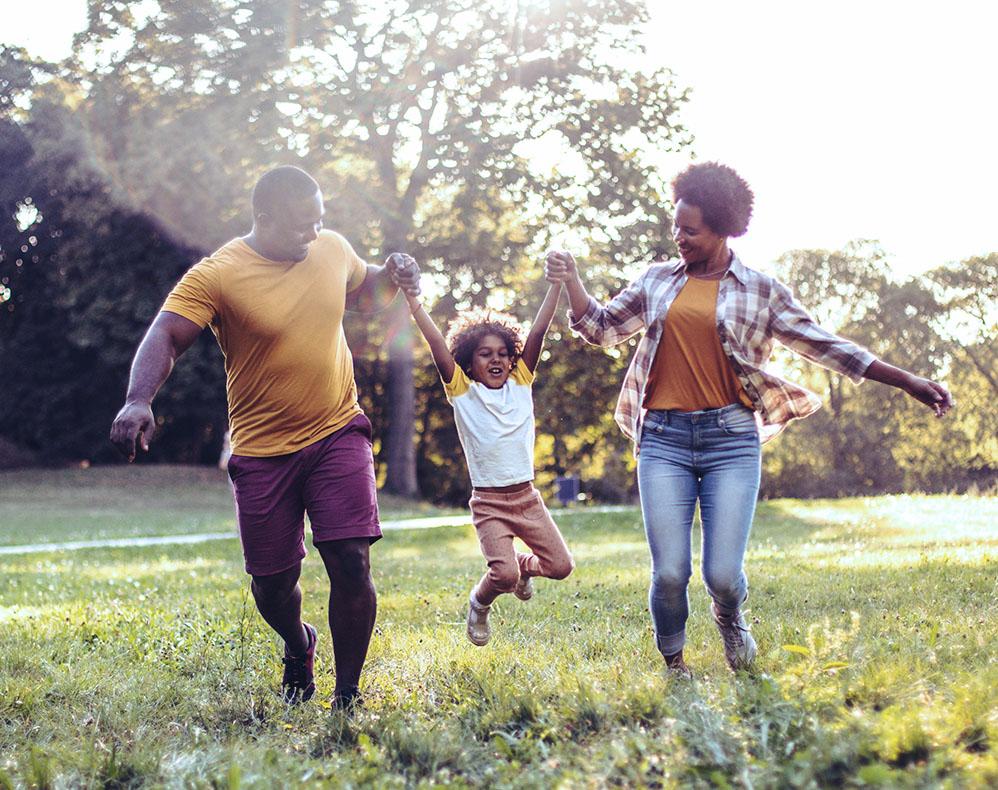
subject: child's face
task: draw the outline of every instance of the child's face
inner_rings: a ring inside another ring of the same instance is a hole
[[[504,385],[511,371],[511,359],[505,341],[496,334],[487,334],[480,341],[473,353],[471,360],[471,378],[490,388],[497,389]]]

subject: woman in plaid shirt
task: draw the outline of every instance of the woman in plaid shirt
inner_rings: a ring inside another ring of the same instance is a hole
[[[820,407],[819,397],[764,370],[776,340],[812,361],[860,382],[864,377],[900,388],[942,416],[953,404],[945,387],[880,361],[867,350],[819,327],[781,281],[745,266],[728,247],[728,239],[746,233],[754,196],[747,183],[731,168],[713,162],[692,165],[672,182],[676,214],[672,233],[682,259],[654,263],[606,305],[600,305],[585,289],[574,257],[565,251],[547,254],[546,279],[565,283],[570,299],[572,328],[592,343],[608,347],[645,331],[624,379],[615,414],[618,425],[635,444],[643,516],[652,558],[650,602],[657,646],[670,669],[689,677],[683,654],[688,607],[687,588],[692,571],[690,542],[694,509],[699,500],[702,525],[702,572],[730,668],[746,668],[756,656],[756,645],[740,609],[749,593],[743,562],[760,483],[761,443],[776,435],[792,419],[806,417]]]

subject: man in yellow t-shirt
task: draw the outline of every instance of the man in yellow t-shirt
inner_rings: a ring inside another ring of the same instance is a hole
[[[135,354],[126,401],[112,425],[111,441],[132,462],[138,442],[146,451],[156,424],[150,404],[180,355],[210,326],[224,354],[232,453],[228,468],[233,487],[241,542],[254,598],[262,617],[285,641],[283,696],[287,703],[305,701],[314,694],[313,664],[318,631],[301,620],[301,591],[298,581],[304,556],[304,514],[308,512],[315,546],[323,560],[331,583],[329,619],[336,667],[333,706],[348,708],[357,697],[359,680],[375,620],[376,596],[370,574],[369,545],[380,537],[370,426],[358,403],[351,356],[341,322],[346,309],[370,312],[388,305],[400,287],[412,294],[419,293],[419,269],[410,257],[395,253],[380,267],[365,263],[340,234],[322,229],[323,199],[318,184],[301,169],[285,165],[264,173],[252,191],[253,227],[248,235],[233,240],[192,267],[171,292]]]

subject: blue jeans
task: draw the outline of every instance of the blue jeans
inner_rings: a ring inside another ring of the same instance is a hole
[[[743,561],[759,488],[761,469],[761,449],[754,412],[738,403],[721,408],[691,412],[656,410],[648,411],[642,430],[638,460],[638,480],[644,523],[652,560],[652,576],[649,597],[658,650],[667,656],[679,652],[685,644],[685,627],[689,612],[687,589],[692,572],[691,536],[695,505],[699,499],[702,528],[702,572],[707,591],[724,613],[738,608],[748,596],[748,586]]]

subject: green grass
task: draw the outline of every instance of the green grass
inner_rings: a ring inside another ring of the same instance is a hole
[[[328,710],[332,657],[327,631],[320,643],[315,703],[290,710],[278,702],[279,648],[249,599],[237,541],[136,549],[107,549],[0,556],[0,787],[126,786],[439,786],[837,786],[986,787],[998,784],[998,618],[996,614],[996,499],[952,497],[887,497],[836,501],[761,503],[747,564],[752,591],[749,616],[761,650],[755,671],[734,676],[726,668],[699,577],[692,582],[689,661],[697,676],[693,683],[666,678],[653,646],[645,601],[649,558],[637,512],[572,514],[559,519],[579,567],[565,582],[538,581],[536,598],[525,604],[507,596],[494,607],[492,644],[475,649],[463,635],[463,604],[483,565],[471,527],[389,532],[372,550],[379,605],[378,624],[363,682],[368,704],[352,721]],[[166,470],[159,486],[145,469],[146,485],[135,488],[131,470],[80,496],[78,515],[64,474],[0,476],[0,536],[7,543],[94,536],[73,531],[108,519],[121,534],[148,534],[199,518],[232,520],[224,485],[190,485],[179,470]],[[325,583],[314,551],[303,573],[307,620],[324,621]]]
[[[25,470],[0,473],[0,546],[22,544],[236,531],[231,489],[225,472],[209,467],[139,465],[62,470]],[[401,518],[450,512],[434,509],[428,505],[382,496],[378,500],[385,518]]]

